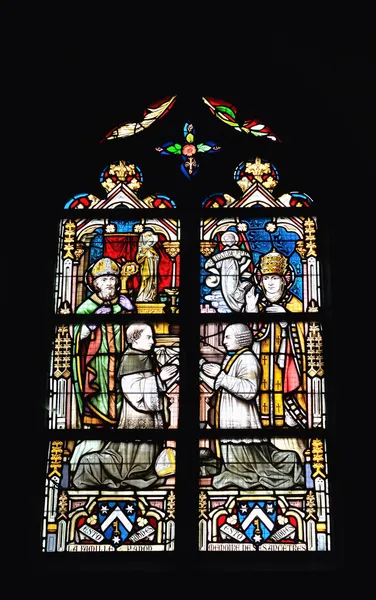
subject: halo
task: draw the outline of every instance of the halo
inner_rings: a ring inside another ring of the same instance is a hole
[[[94,289],[92,284],[94,280],[93,276],[92,275],[92,270],[95,265],[100,259],[96,259],[87,269],[84,276],[84,280],[86,285],[90,292],[95,293],[95,289]],[[114,259],[110,259],[114,262],[119,266],[119,270],[118,283],[116,287],[117,291],[120,287],[120,281],[121,265]],[[103,258],[105,257],[100,257]]]
[[[239,237],[237,233],[233,231],[229,230],[227,230],[222,234],[221,238],[221,242],[223,243],[231,236],[232,240],[232,242],[236,242],[235,243],[239,241]],[[230,236],[229,235],[230,233]]]
[[[86,269],[84,277],[85,283],[90,292],[94,293],[95,291],[92,286],[93,278],[92,273],[92,269],[94,265],[95,265],[97,261],[95,261]]]

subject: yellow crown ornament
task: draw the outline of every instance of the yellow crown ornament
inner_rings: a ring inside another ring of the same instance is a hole
[[[260,270],[262,275],[271,274],[277,274],[283,276],[286,274],[288,266],[288,258],[275,251],[272,251],[267,254],[261,257],[260,264]]]

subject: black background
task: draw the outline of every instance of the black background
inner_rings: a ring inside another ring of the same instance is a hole
[[[283,150],[274,149],[276,165],[297,165],[291,173],[292,188],[308,193],[325,211],[330,240],[331,282],[331,307],[333,322],[332,358],[338,404],[334,424],[340,445],[331,479],[343,501],[342,523],[346,553],[331,575],[333,581],[352,581],[359,567],[352,551],[354,539],[347,545],[354,484],[358,481],[360,425],[359,412],[366,383],[358,350],[362,316],[357,315],[363,247],[373,226],[371,158],[373,152],[371,96],[374,76],[371,36],[367,15],[333,14],[281,15],[256,15],[251,8],[226,7],[232,13],[219,19],[190,5],[176,5],[172,8],[143,6],[117,11],[113,5],[82,14],[57,7],[51,14],[44,7],[20,8],[20,14],[9,15],[9,51],[5,53],[7,111],[3,122],[9,134],[4,142],[3,199],[7,214],[4,221],[9,241],[4,249],[10,280],[4,314],[10,341],[11,400],[6,401],[4,434],[18,439],[18,451],[8,456],[9,472],[14,472],[13,457],[24,466],[17,487],[22,513],[28,516],[23,543],[15,541],[14,561],[25,560],[32,576],[42,583],[45,574],[37,571],[34,556],[38,516],[35,512],[35,482],[40,470],[33,467],[32,452],[36,448],[35,433],[40,434],[42,405],[38,405],[45,386],[44,364],[50,338],[51,298],[56,218],[68,197],[84,191],[100,195],[98,175],[112,153],[119,159],[118,148],[110,151],[97,143],[114,125],[135,119],[150,102],[174,93],[186,103],[206,95],[230,100],[244,112],[244,118],[259,117],[283,139]],[[301,593],[306,580],[285,572],[281,589],[281,575],[275,575],[275,590],[293,589],[293,577]],[[171,173],[171,195],[174,199],[174,174],[178,169],[172,158],[163,157]],[[142,153],[147,131],[135,139],[134,154]],[[157,191],[152,177],[159,173],[150,173],[151,180],[145,176],[145,193]],[[20,421],[26,426],[25,448],[17,432]],[[233,575],[232,583],[248,581],[245,574]],[[130,585],[136,590],[142,578],[138,572]],[[182,575],[189,580],[195,575],[188,565]],[[215,586],[202,574],[203,585]],[[346,561],[351,556],[352,569],[346,569]],[[307,184],[314,172],[312,190]],[[326,575],[316,574],[319,583]]]

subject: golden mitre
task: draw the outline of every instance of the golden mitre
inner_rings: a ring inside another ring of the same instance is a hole
[[[95,278],[102,276],[110,275],[115,276],[119,276],[120,272],[120,268],[118,264],[113,260],[107,257],[98,260],[91,269],[91,273],[94,279]]]
[[[288,258],[275,251],[272,251],[267,254],[261,257],[260,264],[260,270],[262,275],[271,274],[276,274],[282,276],[286,275],[288,264]]]

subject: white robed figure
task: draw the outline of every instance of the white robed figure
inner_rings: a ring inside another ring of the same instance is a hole
[[[256,399],[259,391],[262,371],[260,363],[252,349],[253,335],[248,325],[241,323],[226,326],[223,336],[223,344],[227,351],[222,365],[200,361],[200,378],[215,392],[214,417],[213,427],[220,429],[239,429],[260,430],[262,426]],[[303,487],[304,483],[303,468],[300,457],[296,451],[281,450],[262,436],[251,438],[228,438],[220,440],[218,453],[222,463],[221,472],[213,476],[212,485],[217,489],[236,487],[243,489],[290,489]]]
[[[213,305],[217,304],[220,308],[224,301],[226,306],[222,308],[219,312],[229,312],[231,311],[240,312],[244,310],[245,296],[252,284],[250,280],[251,274],[245,271],[251,262],[251,256],[249,252],[238,247],[239,238],[236,232],[229,230],[223,233],[221,239],[224,249],[207,260],[205,264],[205,269],[212,274],[206,278],[206,285],[213,289],[212,293],[205,298],[214,302]],[[220,290],[213,290],[220,284]]]

